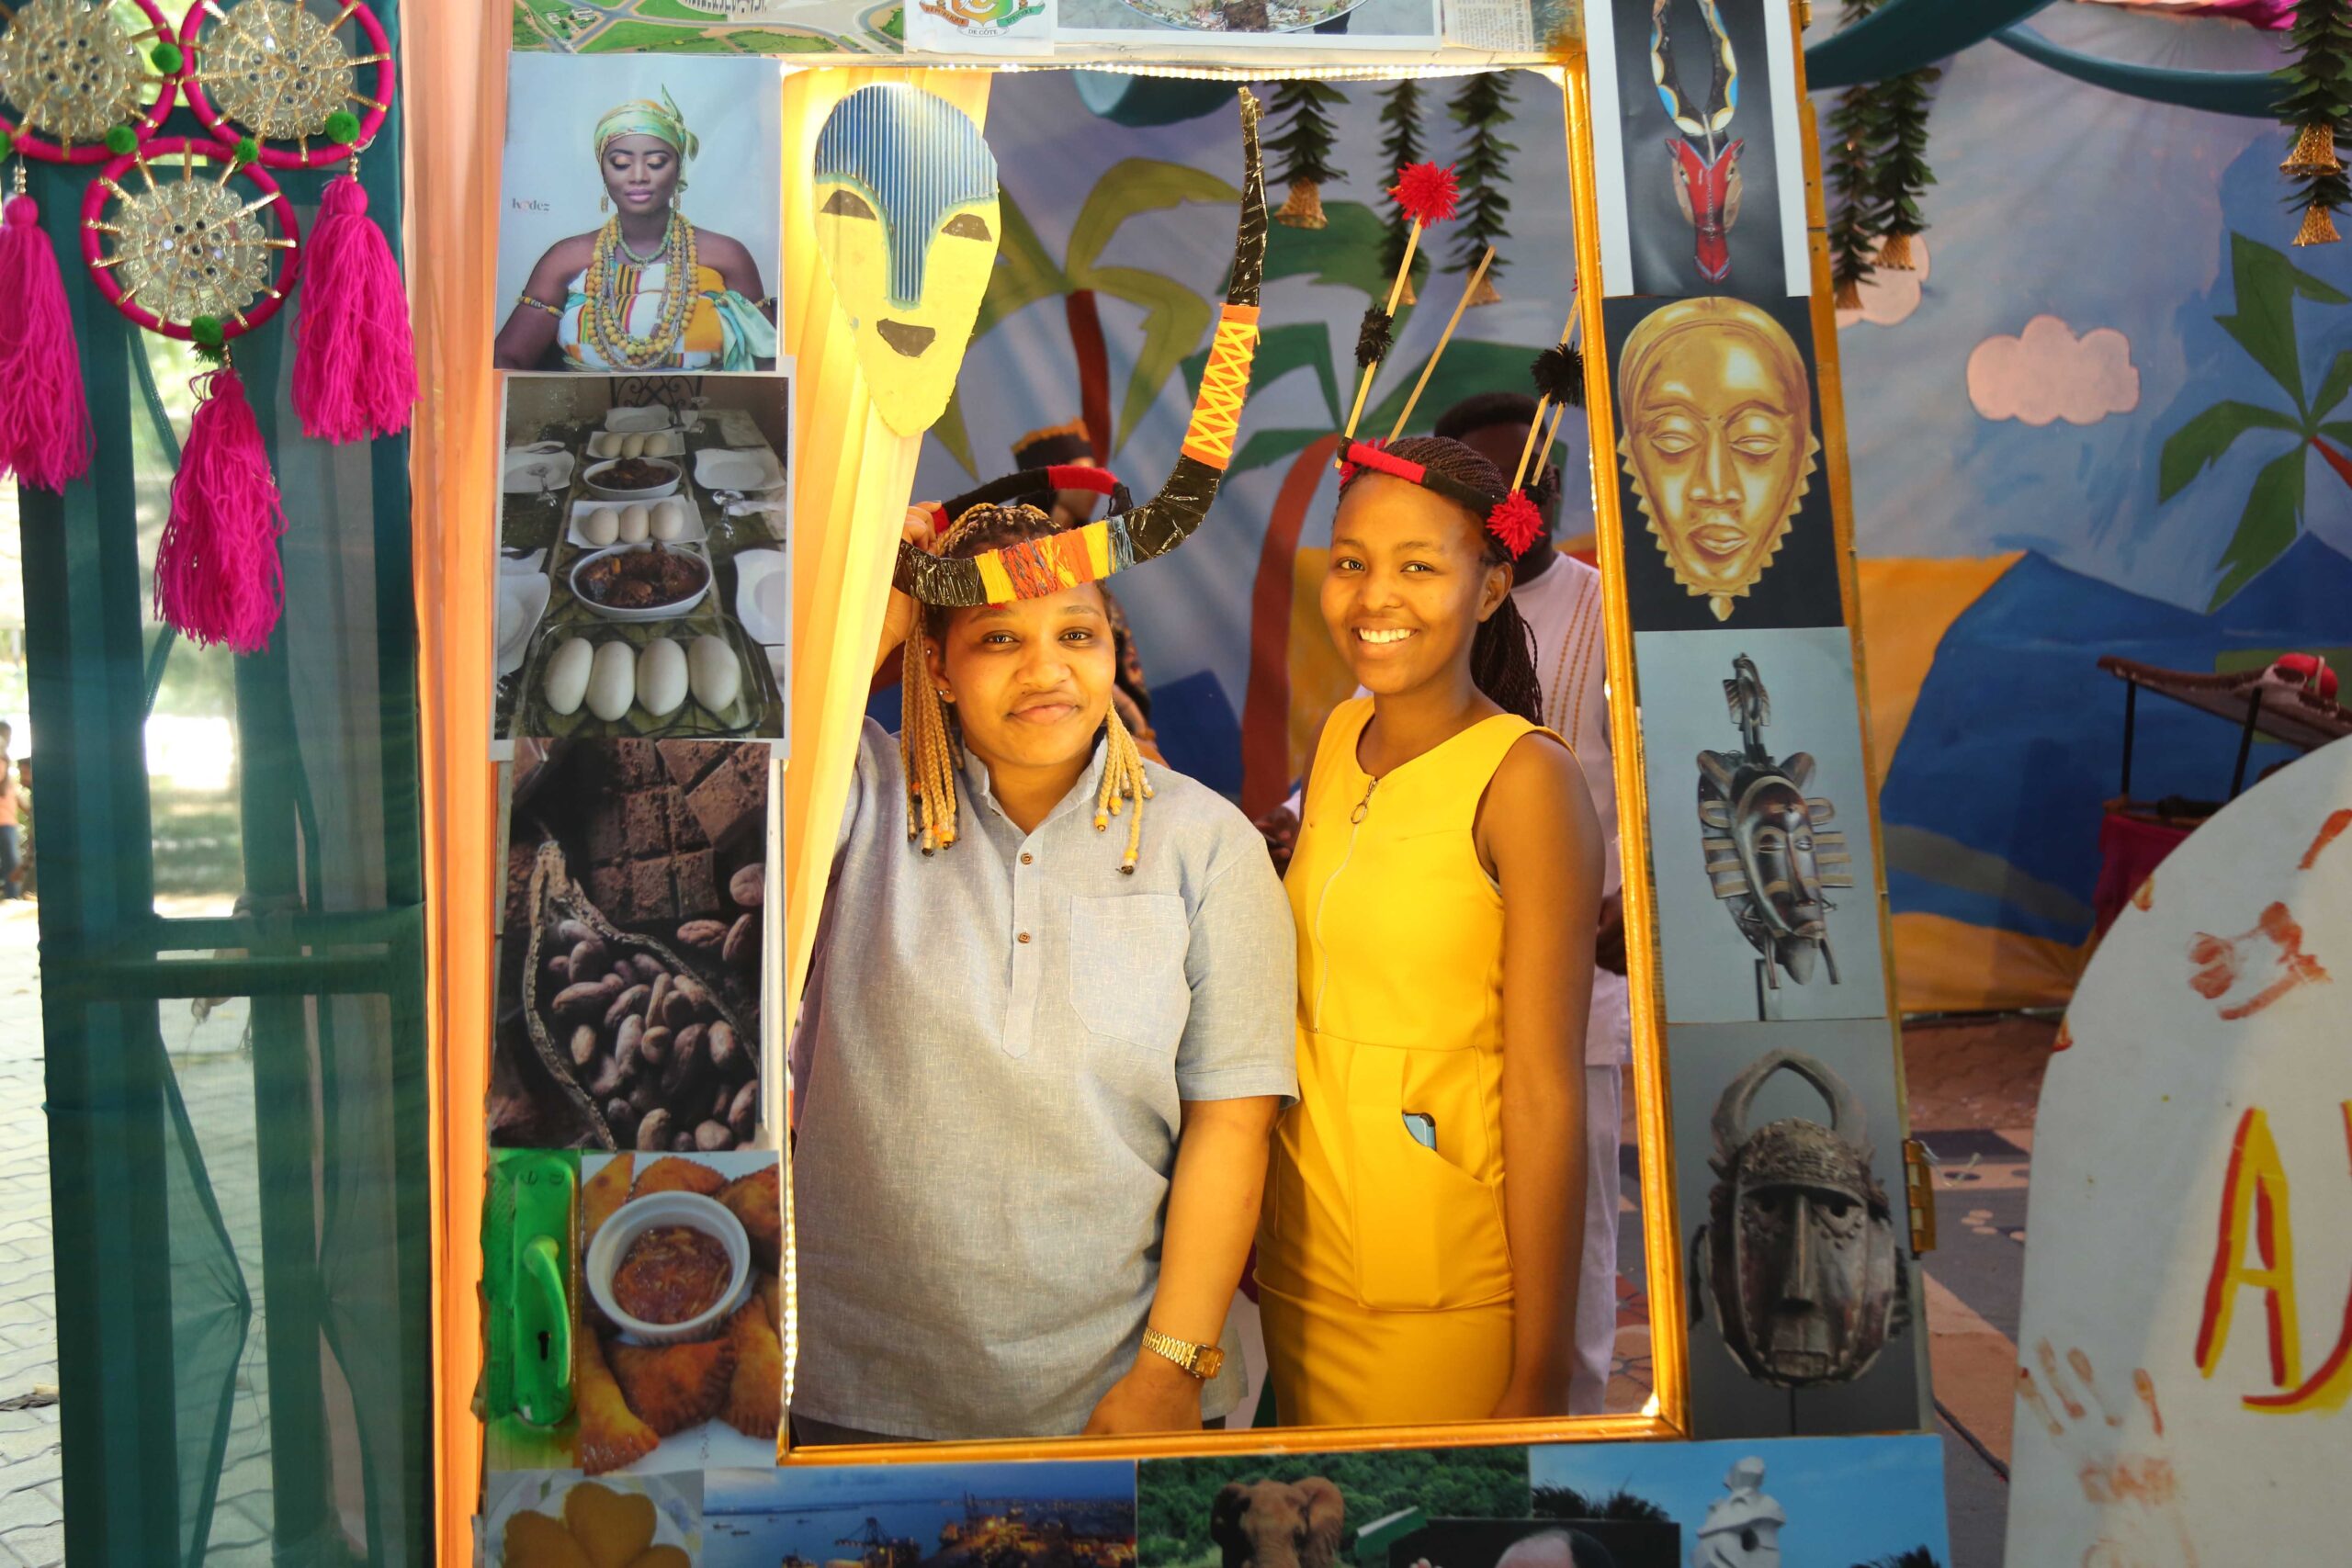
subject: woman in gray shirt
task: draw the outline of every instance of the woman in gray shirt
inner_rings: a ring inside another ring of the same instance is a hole
[[[1213,498],[1246,389],[1265,223],[1252,99],[1244,93],[1246,187],[1232,288],[1178,469],[1151,503],[1065,533],[1036,508],[967,498],[942,536],[914,513],[899,579],[924,603],[896,593],[883,656],[905,642],[907,743],[868,723],[858,757],[795,1049],[794,1194],[798,1348],[791,1418],[800,1442],[963,1439],[1193,1429],[1236,1408],[1243,1389],[1224,1323],[1255,1230],[1273,1119],[1295,1094],[1295,940],[1287,906],[1256,831],[1235,807],[1196,782],[1141,760],[1111,709],[1116,661],[1098,576],[1181,544]],[[1100,470],[1052,469],[1055,489],[1080,474],[1108,488]]]
[[[1208,1380],[1142,1343],[1148,1326],[1186,1346],[1217,1346],[1256,1224],[1273,1119],[1295,1092],[1295,940],[1287,906],[1258,835],[1238,810],[1200,784],[1147,762],[1150,817],[1132,874],[1122,869],[1126,832],[1095,830],[1115,661],[1100,590],[1091,585],[1008,605],[932,614],[928,664],[962,737],[960,837],[933,854],[910,840],[901,748],[867,721],[796,1051],[795,1213],[800,1343],[792,1416],[800,1440],[1006,1438],[1196,1427],[1238,1403],[1237,1376]],[[949,548],[995,546],[1052,525],[1035,510],[989,508]]]

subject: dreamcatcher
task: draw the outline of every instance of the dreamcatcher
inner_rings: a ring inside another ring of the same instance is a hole
[[[1694,231],[1696,266],[1706,282],[1723,283],[1732,265],[1726,238],[1739,213],[1742,186],[1737,162],[1743,141],[1724,139],[1738,105],[1738,72],[1733,47],[1715,0],[1695,0],[1710,40],[1711,69],[1707,99],[1701,107],[1690,107],[1681,89],[1666,17],[1671,0],[1652,0],[1650,62],[1654,83],[1678,135],[1667,140],[1678,206]]]
[[[83,256],[100,295],[143,329],[189,342],[216,367],[202,376],[156,567],[156,614],[189,637],[254,653],[266,646],[282,607],[282,506],[257,425],[231,357],[231,343],[275,317],[300,278],[305,299],[297,318],[290,400],[307,435],[339,443],[404,431],[416,393],[406,293],[387,240],[371,220],[354,168],[388,117],[395,84],[391,45],[382,24],[361,0],[345,0],[332,14],[294,0],[196,0],[175,32],[152,0],[0,0],[0,152],[55,163],[105,163],[85,193]],[[0,223],[0,474],[53,490],[87,470],[90,428],[61,272],[25,189],[21,163]],[[336,166],[307,243],[270,170]],[[183,96],[203,136],[162,137],[163,121]]]

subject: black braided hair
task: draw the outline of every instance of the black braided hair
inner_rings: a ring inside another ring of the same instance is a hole
[[[1436,435],[1458,441],[1474,432],[1499,425],[1524,430],[1534,423],[1538,410],[1537,399],[1525,393],[1499,390],[1471,395],[1452,405],[1438,417],[1433,429]],[[1556,526],[1562,490],[1559,466],[1547,463],[1542,477],[1526,493],[1550,525]],[[1543,547],[1550,548],[1548,541],[1538,541]]]
[[[1496,611],[1478,626],[1471,647],[1471,674],[1477,688],[1503,709],[1540,725],[1543,721],[1543,701],[1532,632],[1508,594]],[[1430,436],[1408,436],[1390,444],[1386,449],[1399,458],[1487,493],[1501,494],[1509,479],[1480,454],[1457,440]],[[1457,511],[1477,531],[1486,564],[1511,565],[1509,548],[1487,528],[1485,519],[1454,502]],[[1377,470],[1359,468],[1340,484],[1341,496],[1365,475]]]

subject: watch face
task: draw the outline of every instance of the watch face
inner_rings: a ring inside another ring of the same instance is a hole
[[[1199,1348],[1195,1353],[1193,1370],[1198,1377],[1204,1381],[1216,1377],[1220,1371],[1224,1360],[1224,1353],[1221,1348],[1212,1346]]]

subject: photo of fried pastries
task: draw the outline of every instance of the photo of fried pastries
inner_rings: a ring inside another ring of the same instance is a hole
[[[582,1157],[579,1364],[575,1463],[587,1475],[667,1471],[681,1465],[773,1464],[783,1410],[784,1367],[779,1270],[782,1229],[778,1156],[770,1151],[683,1155],[625,1154]],[[679,1226],[741,1239],[744,1265],[739,1277],[731,1268],[698,1325],[666,1342],[631,1330],[606,1313],[592,1280],[601,1264],[607,1271],[605,1295],[626,1312],[629,1295],[609,1280],[628,1266],[630,1253]],[[596,1238],[608,1224],[636,1231],[649,1203],[663,1216],[625,1246],[599,1250]]]
[[[487,1568],[695,1568],[704,1562],[701,1477],[699,1473],[588,1480],[565,1472],[520,1472],[493,1479],[488,1490],[481,1540]]]

